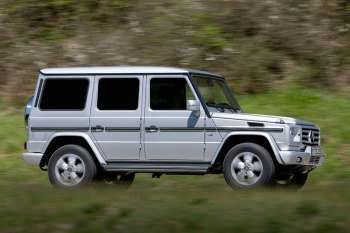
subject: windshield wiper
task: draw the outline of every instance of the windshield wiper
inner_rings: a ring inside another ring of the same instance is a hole
[[[218,105],[223,107],[224,108],[232,110],[234,112],[239,112],[240,110],[240,108],[231,106],[230,104],[226,103],[219,103]]]
[[[226,103],[224,103],[220,104],[222,103],[218,104],[221,106],[225,106],[224,107],[232,110],[236,112],[240,112],[242,110],[238,107],[234,107]]]
[[[224,108],[223,107],[218,105],[218,104],[210,102],[207,102],[206,105],[210,107],[214,107],[215,108],[221,112],[224,112]]]
[[[232,107],[232,106],[226,103],[218,103],[220,104],[209,102],[205,104],[209,105],[208,106],[217,108],[220,112],[224,112],[224,109],[229,109],[235,112],[241,111],[240,110],[240,109],[236,107]]]

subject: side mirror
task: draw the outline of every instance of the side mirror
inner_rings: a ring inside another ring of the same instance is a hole
[[[187,110],[192,111],[200,111],[200,102],[196,100],[187,100]]]

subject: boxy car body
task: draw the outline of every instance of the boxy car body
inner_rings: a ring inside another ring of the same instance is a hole
[[[48,169],[50,181],[54,184],[64,187],[74,187],[89,182],[97,176],[115,181],[131,183],[136,173],[147,172],[157,177],[163,174],[195,174],[224,173],[226,180],[231,187],[248,188],[269,184],[277,180],[282,180],[289,184],[301,186],[305,183],[308,173],[323,162],[324,156],[320,148],[320,129],[312,123],[287,117],[259,115],[243,113],[226,81],[222,76],[202,71],[163,67],[93,67],[89,68],[54,68],[41,70],[34,95],[26,109],[26,119],[28,139],[25,144],[27,150],[22,156],[27,163],[40,166],[44,170]],[[90,162],[85,158],[90,156]]]

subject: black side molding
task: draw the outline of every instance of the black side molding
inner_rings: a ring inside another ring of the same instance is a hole
[[[80,131],[86,132],[84,131],[88,131],[91,129],[88,127],[32,127],[30,128],[32,132],[40,132],[57,131]]]

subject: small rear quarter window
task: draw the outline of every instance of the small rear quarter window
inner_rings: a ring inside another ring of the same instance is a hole
[[[45,80],[43,88],[40,102],[39,107],[42,110],[65,110],[70,111],[79,110],[83,110],[85,107],[89,84],[89,80],[82,78],[80,79],[49,79]]]

